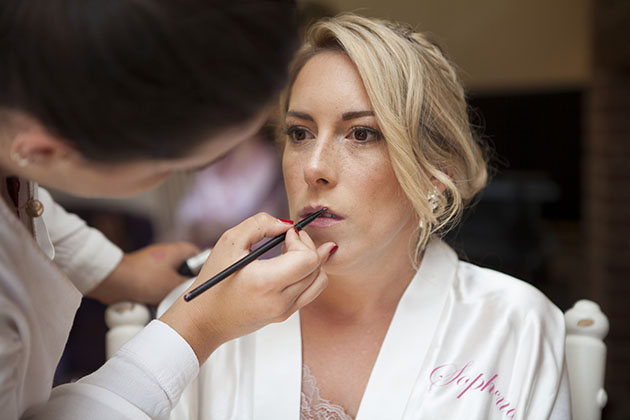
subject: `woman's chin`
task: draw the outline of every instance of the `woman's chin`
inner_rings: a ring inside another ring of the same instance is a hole
[[[333,234],[333,232],[327,229],[313,228],[310,226],[306,226],[305,230],[313,241],[316,246],[318,247],[326,243],[333,242],[339,245],[339,240],[341,235],[337,234]]]
[[[339,247],[328,259],[322,267],[326,274],[330,276],[343,276],[352,275],[358,267],[355,264],[356,261],[353,261],[349,256],[347,252],[345,252]]]

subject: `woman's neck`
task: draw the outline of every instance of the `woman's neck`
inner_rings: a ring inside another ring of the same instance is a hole
[[[367,319],[378,314],[394,312],[400,299],[416,272],[410,260],[408,252],[401,252],[397,249],[392,249],[376,261],[363,267],[357,267],[347,274],[328,274],[328,286],[317,299],[302,310],[320,316],[336,319],[346,319],[347,321]]]

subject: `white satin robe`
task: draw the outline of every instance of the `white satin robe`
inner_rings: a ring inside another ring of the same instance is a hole
[[[419,270],[402,296],[377,358],[355,420],[426,419],[569,419],[570,403],[564,363],[565,330],[562,313],[541,293],[530,285],[500,273],[459,261],[455,253],[443,241],[435,240],[429,244]],[[299,313],[282,323],[269,325],[257,332],[223,344],[202,367],[200,375],[185,392],[170,418],[207,420],[240,419],[299,420],[300,405],[302,353]]]

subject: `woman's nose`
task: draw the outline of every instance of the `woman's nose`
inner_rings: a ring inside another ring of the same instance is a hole
[[[318,139],[308,156],[305,163],[304,172],[304,177],[305,181],[309,186],[319,188],[330,188],[337,184],[337,171],[336,167],[337,163],[334,142],[329,139]]]

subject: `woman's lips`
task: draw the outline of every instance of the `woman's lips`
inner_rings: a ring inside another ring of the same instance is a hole
[[[341,222],[344,218],[329,210],[324,213],[318,217],[312,222],[307,226],[311,227],[320,228],[330,227],[335,225]],[[316,207],[308,207],[304,209],[301,213],[301,219],[316,211],[326,206],[318,206]]]

